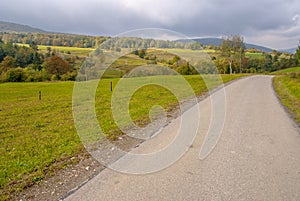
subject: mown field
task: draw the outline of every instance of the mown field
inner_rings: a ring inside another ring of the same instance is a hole
[[[70,54],[74,56],[85,57],[87,57],[89,54],[90,53],[96,49],[90,48],[81,48],[73,47],[57,46],[47,46],[39,45],[38,48],[42,53],[47,53],[48,51],[47,49],[50,47],[52,51],[53,50],[54,50],[60,53],[66,54]],[[27,44],[19,44],[17,45],[29,47],[29,45]]]
[[[295,67],[297,68],[290,68],[275,72],[274,74],[280,75],[273,78],[273,81],[274,87],[281,100],[282,104],[288,108],[291,114],[300,125],[300,67]]]
[[[246,52],[245,55],[247,57],[257,59],[262,58],[265,56],[261,53],[258,53]]]
[[[0,184],[0,200],[8,199],[11,192],[16,191],[20,191],[24,188],[40,181],[47,175],[51,174],[56,169],[63,168],[66,164],[71,162],[70,158],[85,151],[76,132],[74,125],[72,113],[72,94],[74,82],[45,82],[43,83],[6,83],[0,84]],[[137,91],[132,97],[130,103],[130,113],[133,120],[140,125],[146,125],[150,120],[148,116],[149,109],[154,105],[160,105],[169,111],[178,104],[178,100],[168,90],[156,85],[148,85]],[[110,109],[111,100],[110,81],[115,86],[120,79],[103,79],[98,86],[96,100],[96,110],[99,122],[107,137],[113,139],[121,133],[115,124]],[[197,95],[204,94],[207,90],[205,84],[198,74],[191,76],[185,76]],[[209,88],[213,88],[222,83],[214,76],[207,74]],[[245,75],[222,75],[223,82],[227,82]],[[165,81],[172,81],[175,76],[164,76]],[[39,100],[39,90],[42,94],[41,100]],[[133,78],[133,83],[141,78]]]

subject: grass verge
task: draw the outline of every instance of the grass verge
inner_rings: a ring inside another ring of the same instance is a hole
[[[277,75],[284,75],[292,73],[300,72],[300,67],[292,67],[294,68],[289,68],[277,71],[276,71],[270,74]]]
[[[278,76],[273,78],[273,84],[276,92],[279,96],[283,105],[287,107],[292,115],[298,123],[299,125],[300,123],[300,77],[295,77],[288,75],[286,76]]]

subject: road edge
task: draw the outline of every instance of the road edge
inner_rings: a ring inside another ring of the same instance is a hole
[[[238,78],[222,84],[211,90],[204,93],[204,94],[197,96],[197,104],[209,97],[209,96],[230,85],[240,80],[248,78],[256,75],[248,75],[246,76],[240,77]],[[102,172],[103,170],[107,169],[107,167],[103,165],[103,166],[100,170],[93,174],[87,179],[71,190],[62,196],[61,195],[57,201],[65,200],[68,197],[73,194],[87,183]],[[165,126],[166,126],[170,124],[172,119],[175,119],[179,117],[177,116],[173,116],[170,121],[169,119],[167,123]],[[142,141],[134,147],[131,149],[133,149],[139,146],[145,142],[146,141]],[[185,100],[182,104],[189,101],[190,100]],[[196,104],[192,105],[191,104],[190,108],[194,106]],[[185,112],[184,110],[183,114]]]

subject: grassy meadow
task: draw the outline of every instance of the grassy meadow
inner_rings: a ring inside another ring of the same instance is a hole
[[[73,56],[86,57],[93,51],[96,49],[92,48],[82,48],[74,47],[56,46],[51,46],[38,45],[38,49],[43,53],[47,53],[48,51],[47,49],[50,47],[52,51],[53,50],[54,50],[60,53],[67,54],[72,54]],[[24,44],[18,43],[18,45],[23,46],[29,47],[29,45],[28,44]]]
[[[300,67],[297,67],[293,68],[285,69],[283,70],[274,72],[273,74],[279,75],[275,77],[274,76],[273,81],[274,87],[281,100],[282,104],[287,107],[292,115],[299,124],[300,124]]]
[[[258,52],[259,53],[246,52],[245,55],[247,57],[257,59],[265,57],[264,56],[262,53]]]
[[[0,157],[0,200],[8,199],[10,192],[16,191],[20,191],[24,188],[38,182],[48,175],[56,169],[63,168],[66,164],[71,162],[70,158],[84,152],[84,149],[77,134],[74,126],[72,110],[72,95],[74,82],[46,82],[42,83],[6,83],[0,84]],[[130,101],[130,113],[132,118],[137,124],[142,125],[148,124],[150,120],[148,116],[149,109],[154,105],[160,105],[169,111],[178,104],[178,100],[168,90],[156,85],[148,85],[136,91]],[[121,133],[115,124],[112,116],[110,106],[112,93],[110,90],[110,81],[115,86],[120,79],[102,79],[98,85],[96,99],[96,111],[99,123],[108,138],[113,139]],[[207,91],[205,84],[199,75],[184,76],[194,90],[195,94],[200,95]],[[221,84],[216,77],[211,75],[208,82],[209,88],[213,88]],[[222,75],[223,82],[227,82],[245,75]],[[174,76],[165,76],[165,80],[173,81]],[[131,78],[133,84],[141,78]],[[41,100],[39,100],[39,90],[42,94]]]
[[[287,75],[287,74],[300,72],[300,67],[294,67],[292,68],[287,68],[282,70],[276,71],[270,74],[277,75]]]
[[[72,102],[72,94],[73,82],[62,82],[60,83],[8,83],[0,84],[0,145],[0,190],[0,194],[4,196],[9,192],[13,190],[19,190],[44,178],[46,171],[51,171],[52,165],[59,161],[62,161],[83,150],[73,125],[72,110],[71,104]],[[42,91],[42,100],[38,100],[38,91]]]

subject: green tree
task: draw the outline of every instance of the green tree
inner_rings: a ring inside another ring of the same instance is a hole
[[[198,73],[195,69],[195,68],[190,65],[188,61],[185,65],[183,65],[179,66],[176,70],[179,74],[184,75],[191,75],[198,74]]]
[[[21,68],[17,68],[13,69],[9,69],[6,73],[6,81],[11,82],[21,82],[25,81],[26,77],[23,69]]]
[[[2,60],[3,60],[5,56],[4,52],[2,48],[3,42],[1,36],[0,38],[0,62],[2,62]]]
[[[9,69],[17,67],[16,66],[16,61],[13,57],[9,56],[6,56],[0,64],[0,74],[1,74],[5,72]]]
[[[12,43],[3,43],[2,46],[3,51],[6,56],[9,56],[14,57],[17,47],[18,46],[14,46]]]
[[[146,54],[146,50],[144,49],[142,49],[138,51],[138,53],[140,58],[144,58]]]
[[[36,52],[38,51],[38,46],[36,42],[32,41],[29,46],[30,46],[30,48]]]
[[[51,56],[51,51],[52,51],[51,47],[47,47],[47,52],[46,56],[49,57]]]
[[[273,59],[271,54],[266,53],[261,65],[261,72],[266,72],[266,71],[270,72],[273,71]]]
[[[233,70],[233,66],[234,62],[238,67],[239,65],[239,70],[240,74],[242,72],[242,68],[243,60],[245,57],[245,45],[242,37],[238,35],[233,35],[235,36],[230,36],[225,39],[223,39],[223,42],[221,46],[222,56],[226,58],[227,58],[228,61],[230,74],[232,74]]]
[[[295,55],[298,61],[299,64],[300,62],[300,44],[299,44],[297,49]]]

